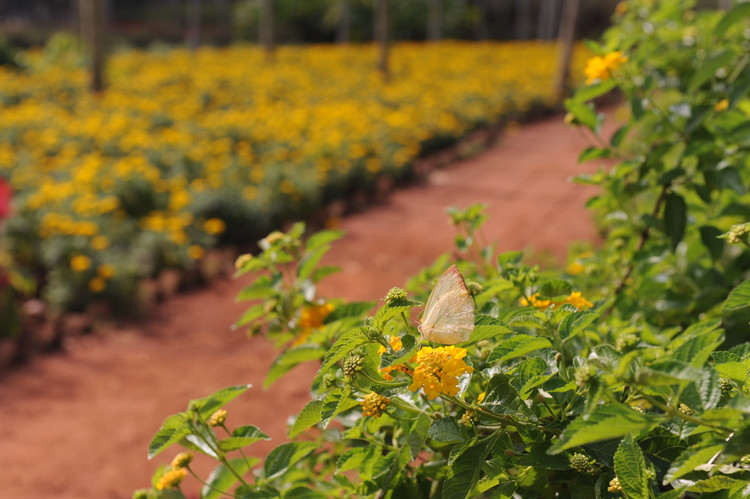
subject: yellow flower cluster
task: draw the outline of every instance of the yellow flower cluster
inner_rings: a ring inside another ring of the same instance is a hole
[[[473,373],[473,367],[466,365],[463,359],[466,355],[466,349],[456,347],[452,345],[436,348],[424,347],[416,354],[415,361],[417,365],[412,376],[412,384],[408,387],[412,391],[416,391],[422,388],[429,399],[437,398],[442,393],[453,396],[459,392],[458,377],[465,373]]]
[[[326,304],[307,307],[302,310],[298,322],[300,332],[293,342],[291,346],[297,346],[304,343],[314,329],[321,327],[324,321],[333,310],[334,306],[330,303],[324,303]]]
[[[156,490],[162,490],[175,487],[181,483],[187,475],[187,470],[184,468],[174,468],[165,472],[158,481],[156,485]]]
[[[558,306],[564,304],[571,304],[580,310],[580,309],[593,307],[593,303],[589,301],[584,297],[583,297],[581,292],[578,291],[572,292],[562,301],[554,301],[547,299],[539,299],[539,293],[535,293],[528,298],[530,299],[522,298],[521,301],[521,305],[526,306],[533,306],[538,309],[544,310],[551,306]]]
[[[366,395],[364,399],[361,403],[363,410],[363,416],[371,416],[376,417],[380,416],[390,403],[390,399],[374,392],[371,392]]]
[[[219,409],[211,415],[207,421],[207,425],[214,427],[222,425],[225,421],[227,416],[227,411],[224,409]]]
[[[624,55],[621,51],[616,51],[608,54],[603,57],[597,56],[590,58],[587,62],[584,72],[587,78],[586,83],[591,84],[597,81],[607,81],[611,76],[613,71],[628,61],[628,57]]]

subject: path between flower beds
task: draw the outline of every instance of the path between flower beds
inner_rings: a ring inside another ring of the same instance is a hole
[[[150,320],[106,334],[70,339],[66,353],[35,358],[30,365],[0,376],[0,496],[24,498],[130,498],[133,489],[147,486],[156,465],[170,461],[175,452],[169,451],[147,462],[147,443],[167,415],[185,409],[188,399],[201,397],[228,385],[252,383],[253,389],[229,405],[228,426],[255,424],[274,438],[250,448],[259,456],[284,440],[286,420],[308,401],[307,386],[317,367],[311,364],[298,367],[267,391],[262,390],[262,380],[275,352],[263,337],[246,338],[243,332],[229,330],[245,306],[234,302],[234,297],[247,281],[218,280],[207,288],[169,299]],[[569,241],[596,239],[596,233],[584,203],[594,190],[567,182],[570,176],[597,168],[595,164],[577,165],[576,158],[586,144],[577,131],[562,124],[560,117],[507,130],[497,144],[480,155],[433,172],[420,184],[397,191],[387,201],[341,221],[347,236],[335,244],[327,260],[344,268],[321,285],[322,296],[374,301],[452,247],[454,232],[443,209],[451,205],[462,207],[478,202],[487,203],[489,217],[485,232],[503,250],[530,248],[552,255],[563,263]],[[183,489],[197,497],[197,483],[189,477]],[[196,466],[206,477],[209,462],[199,461]]]

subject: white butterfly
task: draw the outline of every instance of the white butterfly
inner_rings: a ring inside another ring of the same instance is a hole
[[[467,289],[463,278],[456,265],[452,265],[442,275],[433,289],[426,303],[421,323],[418,328],[423,338],[435,343],[452,345],[458,343],[468,341],[474,328],[475,311],[474,302]]]

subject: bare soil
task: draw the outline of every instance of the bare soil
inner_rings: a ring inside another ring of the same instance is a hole
[[[157,464],[170,461],[175,452],[168,451],[148,462],[147,444],[166,416],[185,409],[189,398],[199,398],[228,385],[250,383],[255,386],[228,406],[228,425],[256,424],[274,440],[254,445],[251,453],[261,456],[285,440],[287,419],[309,400],[308,387],[317,365],[302,365],[264,392],[261,383],[276,351],[263,337],[247,338],[243,332],[229,329],[245,307],[233,299],[248,281],[221,279],[204,289],[176,296],[157,308],[150,319],[114,327],[107,333],[72,338],[62,353],[38,357],[28,365],[0,377],[0,498],[129,498],[135,488],[147,487]],[[487,237],[497,241],[499,250],[530,249],[562,264],[570,241],[598,239],[584,202],[596,191],[569,182],[570,176],[597,168],[596,164],[578,165],[576,160],[587,141],[557,118],[508,129],[498,143],[478,156],[429,173],[422,183],[398,190],[385,201],[340,221],[347,235],[334,246],[327,259],[344,269],[321,284],[321,295],[356,300],[377,300],[453,246],[454,231],[444,211],[450,205],[462,207],[479,202],[488,204]],[[198,483],[188,477],[183,489],[197,498]],[[210,462],[199,461],[196,466],[207,475]]]

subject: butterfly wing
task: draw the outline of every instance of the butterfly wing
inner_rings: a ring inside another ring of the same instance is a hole
[[[455,265],[452,265],[440,278],[429,296],[419,328],[420,332],[425,339],[437,343],[450,345],[463,342],[468,340],[474,328],[474,320],[475,316],[474,303],[465,285],[463,278]]]

